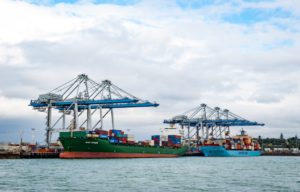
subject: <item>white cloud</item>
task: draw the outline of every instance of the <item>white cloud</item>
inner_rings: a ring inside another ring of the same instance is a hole
[[[0,49],[0,65],[4,66],[7,65],[18,67],[19,66],[23,66],[27,64],[26,58],[24,57],[23,52],[19,47],[11,46],[1,46]]]
[[[2,96],[0,98],[1,108],[4,109],[0,111],[0,114],[1,118],[16,118],[20,117],[25,118],[29,118],[38,117],[36,116],[42,117],[38,114],[37,116],[37,113],[28,107],[29,101],[24,99],[7,98]]]

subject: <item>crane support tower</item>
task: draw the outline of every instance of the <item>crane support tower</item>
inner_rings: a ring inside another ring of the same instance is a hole
[[[186,112],[182,114],[175,116],[170,119],[164,120],[164,123],[169,124],[173,126],[176,124],[180,126],[183,133],[187,130],[187,134],[183,134],[183,138],[189,145],[192,143],[197,143],[195,144],[203,143],[204,140],[211,138],[224,138],[230,134],[230,126],[264,126],[264,124],[247,120],[231,112],[227,109],[222,110],[222,109],[218,107],[212,108],[205,104],[201,104],[201,105]]]
[[[103,127],[103,119],[110,113],[112,129],[115,128],[113,109],[118,108],[147,107],[156,107],[160,104],[143,100],[134,96],[118,87],[108,80],[104,80],[100,83],[98,83],[89,78],[86,74],[82,74],[47,93],[39,95],[38,99],[34,100],[31,100],[29,105],[34,109],[47,114],[46,121],[46,142],[48,146],[50,145],[52,132],[63,130],[70,130],[72,135],[73,131],[80,129],[85,125],[87,130],[92,130],[97,128],[102,129]],[[53,108],[60,113],[54,122]],[[69,123],[67,125],[67,115],[71,115]],[[92,117],[97,115],[97,121],[93,121]],[[80,121],[80,117],[86,114],[82,121]]]

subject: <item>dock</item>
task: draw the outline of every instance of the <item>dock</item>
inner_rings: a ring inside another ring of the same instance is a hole
[[[46,158],[59,158],[59,154],[61,153],[57,152],[45,152],[41,153],[37,152],[30,152],[28,153],[22,153],[19,155],[21,159],[28,159],[43,158],[43,159]]]

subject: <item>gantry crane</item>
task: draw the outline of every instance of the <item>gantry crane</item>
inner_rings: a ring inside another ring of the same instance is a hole
[[[69,129],[71,132],[78,129],[84,125],[86,125],[86,130],[94,130],[99,124],[99,129],[103,129],[103,118],[110,114],[111,117],[112,129],[115,128],[113,108],[151,107],[156,107],[160,105],[155,102],[151,102],[140,99],[125,91],[115,85],[108,80],[101,81],[103,83],[98,83],[91,79],[86,74],[80,74],[75,78],[54,89],[48,93],[40,95],[37,100],[31,100],[29,106],[32,106],[36,110],[47,113],[46,128],[46,142],[49,147],[52,132],[56,130],[64,130]],[[53,120],[52,109],[58,110],[61,114],[54,122]],[[99,110],[99,118],[94,124],[92,121],[92,116]],[[66,123],[66,116],[71,114],[73,114],[69,124]],[[79,117],[83,115],[86,111],[86,117],[80,124]],[[55,128],[61,120],[61,128]]]
[[[231,112],[227,109],[222,110],[218,107],[212,108],[205,104],[201,104],[201,105],[186,112],[180,115],[175,116],[170,119],[164,120],[164,123],[168,124],[173,125],[177,124],[181,126],[182,130],[187,130],[187,134],[183,135],[184,139],[191,143],[191,139],[192,140],[197,142],[197,144],[206,139],[213,138],[222,138],[230,134],[230,126],[264,126],[264,124],[247,120]]]

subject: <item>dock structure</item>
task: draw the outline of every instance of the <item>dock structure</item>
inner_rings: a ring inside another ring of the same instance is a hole
[[[206,105],[207,104],[202,104],[197,107],[187,111],[182,114],[174,116],[173,118],[164,120],[164,124],[169,124],[172,126],[176,125],[176,124],[180,126],[182,130],[184,140],[190,144],[192,142],[196,142],[196,144],[203,143],[204,140],[212,138],[224,138],[230,134],[230,126],[264,126],[264,124],[247,120],[231,112],[227,109],[222,110],[221,108],[217,107],[213,108]]]
[[[110,116],[111,120],[112,129],[115,129],[114,117],[114,113],[113,109],[120,108],[145,107],[157,107],[159,104],[140,99],[123,90],[108,80],[103,80],[100,84],[90,78],[85,74],[80,74],[75,78],[67,82],[47,93],[39,95],[38,99],[31,101],[29,105],[39,112],[46,112],[46,142],[48,146],[51,141],[51,136],[54,131],[68,130],[72,133],[72,132],[80,129],[84,126],[86,130],[103,129],[103,121],[105,117]],[[54,114],[54,109],[59,112],[59,115]],[[58,118],[54,118],[58,116]]]

